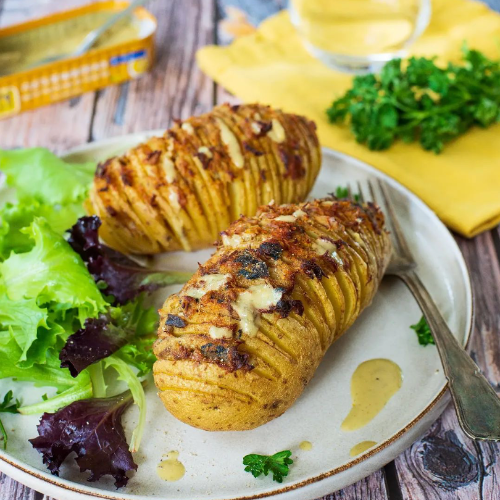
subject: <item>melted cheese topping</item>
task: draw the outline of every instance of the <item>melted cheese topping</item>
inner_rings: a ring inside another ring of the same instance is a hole
[[[327,251],[330,255],[338,264],[343,265],[343,261],[337,252],[336,245],[328,240],[322,238],[318,238],[315,243],[315,250],[318,255],[324,255]]]
[[[194,134],[194,130],[193,126],[189,123],[188,122],[185,122],[181,125],[181,129],[185,131],[189,134],[193,135]]]
[[[223,121],[217,118],[216,120],[218,124],[221,134],[221,138],[223,142],[227,147],[229,152],[229,156],[236,167],[241,168],[244,166],[244,159],[240,147],[240,145],[236,137]]]
[[[166,155],[164,155],[163,158],[162,166],[165,173],[165,177],[168,183],[172,183],[175,180],[176,176],[175,166],[173,161]]]
[[[307,215],[308,214],[300,209],[296,211],[293,214],[294,217],[299,218]]]
[[[252,240],[252,235],[247,233],[242,233],[241,235],[235,234],[231,236],[224,234],[222,236],[222,242],[223,246],[236,247],[240,246],[243,242],[247,242]]]
[[[260,125],[256,122],[252,122],[250,126],[251,126],[252,131],[257,135],[260,134],[262,129]]]
[[[333,243],[328,240],[322,238],[318,238],[315,243],[315,250],[319,255],[323,255],[325,252],[329,252],[336,251],[336,247],[334,243]]]
[[[170,203],[173,209],[178,210],[182,209],[181,208],[179,200],[179,196],[177,192],[173,189],[171,187],[168,197]]]
[[[213,274],[211,275],[205,275],[199,279],[198,284],[201,286],[198,288],[191,287],[186,290],[183,295],[193,297],[198,299],[202,297],[207,293],[214,290],[219,290],[222,286],[226,284],[230,277],[230,274]]]
[[[278,221],[289,222],[294,222],[296,221],[296,217],[292,215],[283,215],[275,218],[274,220]]]
[[[205,155],[206,157],[210,159],[213,157],[212,153],[208,147],[204,146],[198,148],[198,153]]]
[[[281,143],[285,140],[286,136],[285,131],[283,127],[280,122],[276,119],[272,119],[272,128],[267,134],[267,136],[277,143]]]
[[[277,289],[266,283],[267,284],[255,285],[248,288],[245,292],[241,293],[236,301],[231,304],[233,308],[238,314],[240,318],[240,327],[243,333],[253,337],[257,334],[260,323],[260,314],[259,310],[267,310],[276,305],[284,294],[281,290]]]
[[[209,336],[215,339],[232,338],[233,334],[231,329],[225,327],[221,327],[211,326],[209,330]]]

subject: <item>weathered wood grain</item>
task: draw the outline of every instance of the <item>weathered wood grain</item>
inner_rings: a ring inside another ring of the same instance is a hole
[[[381,470],[344,489],[326,496],[318,500],[388,500],[383,471]]]
[[[87,142],[93,113],[95,93],[88,93],[80,97],[48,106],[0,121],[0,147],[6,148],[42,146],[48,147],[56,152],[61,152],[81,144]],[[61,0],[46,2],[41,2],[37,0],[4,0],[0,18],[0,26],[4,26],[49,14],[54,12],[88,3],[87,0]]]
[[[500,500],[500,445],[495,443],[475,443],[466,436],[459,427],[453,407],[451,405],[425,437],[411,447],[396,460],[396,466],[404,499],[449,500]],[[469,267],[475,295],[476,314],[473,334],[469,348],[470,353],[492,385],[499,391],[500,387],[500,265],[493,235],[498,233],[498,229],[481,235],[472,240],[457,239]]]
[[[100,92],[97,97],[95,117],[91,132],[91,140],[98,140],[103,138],[127,133],[168,127],[174,118],[183,118],[209,110],[213,102],[213,83],[197,68],[194,58],[196,50],[203,45],[214,42],[213,16],[215,7],[212,0],[154,0],[147,7],[157,16],[159,25],[157,36],[157,58],[154,70],[138,79],[118,87],[110,87]]]

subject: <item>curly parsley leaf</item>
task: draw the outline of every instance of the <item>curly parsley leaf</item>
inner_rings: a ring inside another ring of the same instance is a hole
[[[10,389],[6,394],[3,399],[3,400],[0,404],[0,413],[16,413],[22,402],[16,399],[13,403],[13,393]],[[3,441],[3,447],[5,451],[7,449],[8,437],[4,425],[0,419],[0,435]]]
[[[450,63],[444,68],[437,66],[433,58],[413,57],[403,64],[401,59],[395,59],[386,64],[379,75],[370,74],[355,77],[351,88],[342,96],[333,102],[326,112],[330,123],[348,122],[357,141],[376,151],[388,149],[398,138],[408,143],[418,140],[424,149],[440,153],[446,144],[463,134],[473,126],[486,127],[500,121],[500,88],[497,83],[500,79],[500,61],[490,59],[480,52],[464,48],[461,65]]]
[[[431,344],[436,344],[433,337],[429,326],[424,316],[422,316],[418,323],[410,326],[410,328],[416,332],[418,339],[419,344],[425,346]]]
[[[293,460],[290,459],[291,451],[286,450],[277,453],[271,456],[268,456],[253,454],[246,455],[243,459],[243,465],[246,466],[244,470],[251,473],[255,477],[259,477],[262,473],[266,476],[271,472],[273,475],[273,480],[280,483],[283,481],[283,477],[287,476],[289,472],[289,465],[293,464]]]

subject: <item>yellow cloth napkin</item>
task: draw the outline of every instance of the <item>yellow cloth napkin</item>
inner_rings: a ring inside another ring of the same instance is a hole
[[[440,155],[422,150],[419,144],[406,145],[400,142],[383,152],[373,152],[356,143],[347,127],[328,124],[325,112],[327,107],[350,86],[351,76],[331,70],[306,52],[289,20],[288,13],[284,11],[264,21],[256,33],[237,39],[228,47],[207,46],[198,50],[197,59],[202,70],[223,86],[246,102],[257,101],[279,107],[286,111],[306,115],[317,123],[320,140],[323,145],[347,153],[376,167],[399,181],[423,199],[449,227],[466,236],[471,237],[500,223],[500,124],[485,130],[474,128],[461,138],[447,145]],[[429,56],[438,55],[438,61],[445,62],[460,59],[462,43],[467,40],[469,47],[481,50],[488,56],[496,58],[500,57],[500,16],[481,3],[467,0],[432,0],[433,12],[430,24],[425,32],[412,48],[412,54]]]

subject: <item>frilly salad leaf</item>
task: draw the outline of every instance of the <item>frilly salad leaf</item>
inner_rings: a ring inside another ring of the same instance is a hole
[[[44,219],[36,218],[30,227],[22,230],[34,240],[35,244],[31,251],[20,254],[12,254],[7,260],[0,264],[0,270],[7,295],[11,300],[36,299],[38,305],[49,304],[58,312],[76,308],[81,324],[88,317],[94,317],[105,311],[106,303],[95,283],[79,256],[75,253],[64,239],[52,230]]]
[[[6,295],[0,295],[0,330],[7,330],[11,328],[17,343],[22,349],[21,359],[26,359],[27,352],[32,343],[36,340],[39,327],[43,327],[48,328],[47,321],[48,315],[48,311],[39,307],[34,299],[22,299],[15,301],[10,300]]]
[[[73,203],[66,205],[60,205],[54,206],[42,204],[33,198],[26,198],[16,204],[8,203],[0,210],[0,261],[7,259],[11,252],[21,253],[28,252],[34,245],[33,241],[26,232],[21,232],[21,229],[28,227],[36,217],[43,217],[54,232],[62,236],[68,228],[83,214],[84,210],[81,203]]]
[[[142,298],[121,307],[110,307],[108,311],[97,318],[87,318],[85,326],[70,336],[60,353],[61,366],[69,369],[71,374],[75,376],[92,364],[107,357],[116,352],[117,356],[140,369],[139,377],[150,371],[155,360],[152,348],[158,321],[157,313],[153,307],[146,309],[142,307]]]
[[[48,150],[43,148],[34,148],[30,149],[8,150],[0,150],[0,170],[7,175],[7,184],[15,188],[19,200],[25,197],[33,198],[44,204],[53,206],[62,205],[83,201],[94,176],[96,166],[94,162],[88,163],[68,163],[59,158]]]
[[[0,261],[7,259],[12,251],[20,253],[29,251],[34,244],[27,234],[20,232],[21,229],[29,226],[35,217],[44,217],[55,232],[61,235],[84,213],[83,202],[87,194],[95,169],[95,163],[74,164],[63,161],[46,149],[30,149],[6,151],[0,149],[0,170],[7,175],[7,184],[15,189],[17,203],[6,203],[0,210]]]
[[[141,266],[123,254],[104,245],[99,242],[98,231],[102,221],[96,216],[81,217],[78,221],[69,231],[68,242],[75,252],[79,254],[86,263],[89,271],[97,282],[105,284],[103,291],[108,295],[113,295],[115,304],[123,304],[133,299],[143,292],[152,292],[162,287],[173,284],[184,283],[191,277],[192,273],[169,271],[156,271]]]
[[[102,399],[88,399],[75,402],[54,413],[44,413],[37,428],[39,436],[30,440],[31,444],[43,456],[43,460],[53,475],[58,475],[61,465],[71,452],[75,452],[77,456],[76,461],[81,471],[90,471],[89,481],[96,481],[106,474],[114,477],[116,488],[124,486],[128,483],[127,471],[138,469],[128,448],[123,427],[121,421],[122,414],[132,402],[132,393],[128,391],[123,394],[115,397]]]

